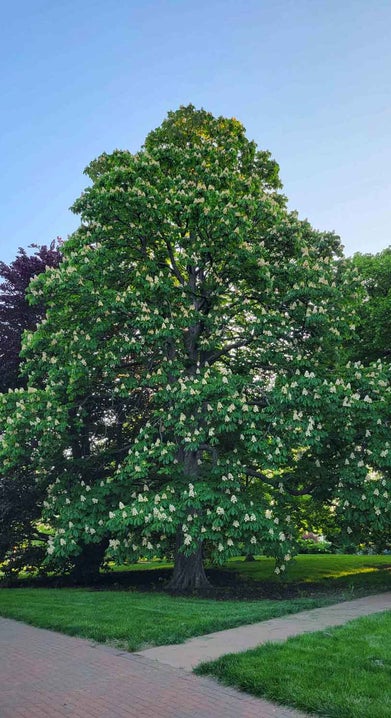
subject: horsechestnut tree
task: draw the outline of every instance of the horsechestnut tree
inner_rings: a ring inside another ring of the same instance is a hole
[[[24,352],[31,397],[21,419],[41,442],[35,453],[37,477],[46,473],[52,445],[60,446],[64,460],[48,486],[44,512],[55,530],[48,550],[62,562],[78,554],[81,545],[108,542],[108,553],[119,560],[174,554],[173,590],[185,590],[205,585],[203,554],[220,563],[239,553],[263,552],[276,558],[276,573],[284,571],[294,552],[296,531],[288,511],[294,496],[308,494],[329,504],[347,535],[384,530],[388,524],[390,451],[388,429],[390,401],[389,366],[378,363],[368,366],[346,363],[344,345],[354,334],[353,298],[364,291],[354,274],[341,266],[342,251],[337,235],[317,231],[288,210],[274,160],[248,139],[240,121],[215,116],[190,106],[171,112],[159,128],[149,134],[137,154],[119,150],[94,160],[86,171],[92,182],[72,208],[81,216],[81,226],[63,246],[64,262],[36,278],[31,286],[32,301],[45,301],[46,320],[26,338]],[[71,478],[66,468],[76,458],[66,433],[71,409],[85,439],[84,456],[100,456],[113,426],[133,427],[119,459],[113,452],[101,473],[83,474],[82,458]],[[99,401],[93,389],[98,376],[105,386],[106,404],[99,431],[86,427],[84,397]],[[14,412],[2,440],[7,441],[18,420]]]

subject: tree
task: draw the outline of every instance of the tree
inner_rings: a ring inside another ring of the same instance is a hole
[[[20,354],[23,331],[34,330],[44,315],[44,305],[38,302],[33,308],[27,301],[26,292],[31,279],[44,271],[48,267],[57,267],[61,260],[60,243],[58,239],[47,246],[32,245],[36,252],[29,256],[24,249],[20,248],[17,257],[10,265],[0,262],[0,275],[4,280],[0,285],[0,392],[5,392],[25,385],[25,379],[20,373]],[[27,555],[37,561],[38,551],[30,549],[42,536],[37,527],[37,520],[40,516],[43,496],[29,467],[28,457],[26,456],[12,476],[6,471],[0,474],[0,558],[12,557],[12,567],[16,567],[27,560]],[[10,411],[15,408],[11,398]]]
[[[81,545],[109,540],[109,551],[119,559],[175,553],[172,590],[194,589],[207,583],[202,560],[206,544],[214,561],[220,562],[240,552],[252,553],[259,548],[277,559],[276,573],[283,571],[294,550],[295,530],[287,510],[293,497],[307,494],[331,504],[345,530],[354,534],[387,526],[390,455],[388,451],[389,366],[364,367],[342,363],[342,347],[351,336],[351,295],[361,290],[337,260],[342,250],[335,234],[318,232],[287,209],[274,160],[246,138],[243,126],[235,119],[218,118],[189,106],[170,113],[159,129],[150,133],[138,154],[121,151],[99,157],[86,170],[92,182],[73,207],[81,216],[81,226],[64,246],[64,263],[34,281],[30,293],[48,307],[45,322],[26,339],[25,354],[30,388],[43,392],[39,403],[29,415],[29,424],[42,432],[36,459],[37,475],[47,472],[44,445],[59,445],[73,457],[62,395],[71,403],[101,376],[109,400],[126,402],[122,426],[132,426],[125,453],[105,464],[104,477],[84,475],[82,468],[71,479],[55,468],[56,478],[49,486],[45,512],[56,527],[49,551],[61,561],[77,555]],[[83,456],[94,452],[102,436],[92,424]],[[73,415],[77,425],[84,426],[86,408],[80,404]],[[117,424],[117,414],[104,410],[101,425]],[[148,412],[136,407],[139,396]],[[11,420],[9,442],[16,431]]]
[[[0,276],[4,280],[0,285],[0,393],[22,385],[23,380],[19,373],[21,342],[23,330],[33,330],[44,315],[44,306],[37,304],[31,307],[26,298],[26,290],[32,278],[41,273],[48,267],[57,267],[61,260],[60,244],[57,239],[48,246],[31,246],[36,250],[31,256],[20,247],[16,259],[8,265],[0,261]]]
[[[356,306],[357,319],[356,335],[350,345],[350,354],[353,359],[362,361],[366,364],[379,359],[390,362],[391,356],[390,338],[391,334],[391,246],[377,254],[356,254],[351,258],[350,263],[357,271],[366,291],[366,297]]]

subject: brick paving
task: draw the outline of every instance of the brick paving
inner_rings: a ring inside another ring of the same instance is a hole
[[[386,610],[391,610],[391,592],[389,592],[337,604],[326,607],[309,610],[279,618],[208,634],[188,640],[185,644],[155,647],[139,653],[144,657],[154,659],[171,666],[191,671],[197,665],[202,662],[216,659],[227,653],[237,653],[252,648],[269,641],[277,642],[302,633],[311,632],[340,625],[359,617]]]
[[[0,718],[305,718],[303,714],[251,697],[215,683],[212,679],[200,677],[134,654],[125,653],[80,639],[33,627],[8,619],[0,618]]]

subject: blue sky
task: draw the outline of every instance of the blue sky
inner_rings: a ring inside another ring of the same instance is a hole
[[[260,147],[270,150],[280,165],[282,181],[291,206],[318,228],[336,231],[341,237],[347,252],[376,252],[390,245],[391,87],[391,3],[387,0],[60,0],[16,0],[3,6],[0,51],[2,110],[0,117],[1,194],[0,231],[0,260],[12,261],[19,246],[47,243],[58,234],[64,238],[76,228],[79,220],[67,210],[86,184],[82,169],[94,158],[117,147],[137,150],[148,132],[160,124],[168,110],[190,102],[215,113],[239,118]]]

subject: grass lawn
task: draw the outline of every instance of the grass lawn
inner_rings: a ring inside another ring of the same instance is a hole
[[[300,581],[307,582],[317,582],[326,579],[337,579],[362,574],[373,573],[386,568],[391,568],[391,555],[314,554],[296,555],[292,562],[286,565],[288,570],[282,575],[283,581],[294,582]],[[262,581],[277,580],[274,571],[274,559],[258,555],[255,561],[246,562],[244,557],[231,558],[223,568],[237,572],[244,577]],[[164,569],[170,570],[173,564],[162,560],[142,561],[135,564],[117,566],[112,564],[109,569],[114,571]]]
[[[223,568],[235,574],[249,582],[261,582],[266,586],[271,583],[279,585],[300,585],[303,593],[308,592],[313,585],[317,591],[322,591],[330,593],[342,591],[346,594],[346,590],[352,590],[357,596],[361,593],[374,593],[391,589],[391,555],[374,555],[368,556],[333,554],[319,555],[299,555],[288,565],[285,573],[278,578],[274,572],[274,559],[262,556],[256,557],[255,561],[247,562],[241,557],[231,559]],[[110,567],[112,572],[144,572],[158,569],[168,577],[173,565],[161,560],[140,562],[136,564]]]
[[[314,583],[324,587],[335,588],[350,586],[359,588],[372,587],[374,592],[382,590],[391,590],[391,555],[374,555],[368,556],[333,554],[299,555],[287,566],[287,570],[280,579],[286,583]],[[243,558],[233,559],[225,566],[230,570],[237,572],[244,578],[259,581],[275,581],[277,576],[273,573],[274,563],[272,559],[260,556],[255,562],[245,562]]]
[[[330,592],[349,589],[363,588],[367,593],[391,589],[391,555],[374,555],[366,556],[335,554],[319,555],[298,555],[286,566],[286,571],[277,578],[274,572],[274,559],[259,555],[254,562],[246,562],[243,557],[232,558],[223,566],[224,570],[245,579],[251,586],[251,582],[262,582],[265,586],[269,584],[284,585],[299,585],[306,593],[306,586],[315,585],[318,590],[326,589]],[[165,560],[156,559],[151,561],[140,561],[134,564],[118,565],[110,562],[108,571],[102,572],[102,577],[107,576],[117,581],[116,574],[122,574],[117,578],[120,584],[127,573],[131,576],[125,585],[131,586],[134,578],[134,585],[154,582],[153,576],[155,572],[159,575],[158,581],[169,579],[173,564]],[[21,572],[20,577],[21,581],[34,582],[33,576]],[[0,566],[0,581],[2,575]],[[144,573],[148,578],[143,579]]]
[[[257,649],[235,655],[229,654],[214,662],[203,664],[195,670],[199,674],[210,674],[219,678],[223,683],[235,686],[247,692],[329,718],[385,718],[391,715],[391,611],[352,621],[344,626],[297,637],[280,644],[267,644]]]
[[[95,591],[80,589],[41,589],[17,588],[19,589],[0,589],[0,615],[29,623],[33,625],[116,645],[127,650],[132,651],[151,645],[159,645],[179,643],[190,637],[301,611],[307,609],[330,604],[333,600],[322,598],[304,598],[291,600],[219,601],[208,599],[172,597],[161,593],[143,593],[124,591]]]
[[[103,585],[101,590],[74,588],[36,588],[24,587],[0,589],[0,615],[27,622],[34,625],[117,645],[131,651],[150,645],[161,645],[181,642],[193,636],[281,616],[383,590],[391,590],[391,556],[302,555],[297,557],[282,581],[274,575],[272,559],[261,557],[254,562],[247,563],[240,559],[233,560],[226,566],[233,575],[243,576],[247,582],[234,581],[233,595],[223,595],[224,600],[217,601],[213,597],[173,597],[159,591],[133,590],[135,586],[156,586],[155,576],[159,574],[153,568],[160,569],[161,579],[169,576],[170,566],[162,561],[146,562],[126,567],[117,567],[118,571],[111,574],[117,589],[128,587],[132,590],[106,590],[107,585]],[[264,586],[271,586],[269,593],[264,592]],[[22,579],[19,586],[26,583]],[[126,574],[120,574],[126,568]]]

